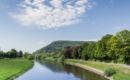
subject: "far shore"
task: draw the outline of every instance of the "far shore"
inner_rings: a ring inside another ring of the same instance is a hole
[[[107,79],[110,80],[114,80],[110,77],[108,77],[104,76],[104,72],[100,70],[90,67],[77,63],[72,64],[78,67],[82,68],[86,70],[88,70],[97,74],[101,76],[103,76]]]
[[[115,80],[111,77],[108,77],[104,75],[104,71],[91,67],[86,65],[74,62],[69,61],[68,63],[68,61],[64,61],[65,63],[79,67],[92,72],[104,77],[109,80]]]

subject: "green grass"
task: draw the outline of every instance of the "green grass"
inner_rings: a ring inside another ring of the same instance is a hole
[[[104,63],[89,61],[75,60],[71,59],[67,59],[66,58],[65,63],[72,63],[70,64],[77,63],[82,64],[90,67],[98,69],[102,71],[104,71],[106,67],[110,67],[108,66],[115,68],[116,70],[116,75],[115,73],[112,77],[115,79],[113,80],[130,80],[130,69],[127,68],[122,66],[123,65],[114,64]]]
[[[33,61],[26,60],[26,59],[21,58],[19,59],[0,59],[0,80],[12,80],[17,77],[19,76],[26,71],[32,67],[34,63],[33,62]]]

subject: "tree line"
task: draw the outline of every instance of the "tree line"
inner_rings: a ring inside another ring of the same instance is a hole
[[[33,56],[29,53],[27,52],[23,53],[22,51],[18,51],[14,49],[11,49],[11,50],[7,52],[1,51],[0,52],[0,59],[7,58],[22,58],[23,57],[31,60],[32,58],[33,60]]]
[[[96,61],[104,61],[108,62],[123,63],[130,63],[130,31],[126,30],[122,30],[124,31],[117,32],[116,35],[112,35],[108,34],[102,37],[100,41],[90,43],[86,42],[84,43],[80,46],[74,47],[75,48],[69,47],[68,47],[61,51],[62,57],[66,58],[79,59],[87,60]]]

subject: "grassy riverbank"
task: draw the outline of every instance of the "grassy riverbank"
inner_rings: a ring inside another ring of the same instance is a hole
[[[33,66],[33,61],[24,59],[22,58],[18,59],[0,59],[0,80],[11,80],[19,76],[23,73],[25,72]]]
[[[72,64],[77,63],[85,65],[99,70],[103,71],[106,69],[104,68],[111,67],[112,67],[116,69],[116,75],[115,73],[112,77],[115,79],[113,80],[130,80],[130,69],[123,66],[124,65],[116,64],[107,63],[95,62],[89,61],[75,60],[71,59],[67,59],[66,58],[65,63],[71,63]]]

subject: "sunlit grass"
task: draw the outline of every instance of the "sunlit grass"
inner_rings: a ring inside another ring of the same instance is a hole
[[[70,63],[78,63],[91,67],[98,69],[102,71],[104,71],[106,67],[110,66],[116,69],[116,74],[113,75],[114,80],[130,80],[130,69],[118,64],[113,64],[109,63],[111,64],[107,63],[103,63],[90,61],[74,60],[72,59],[66,59],[65,62]]]
[[[9,79],[10,80],[15,78],[22,74],[22,73],[26,71],[33,66],[33,61],[31,61],[24,59],[20,58],[22,59],[0,59],[0,80],[5,80]]]

